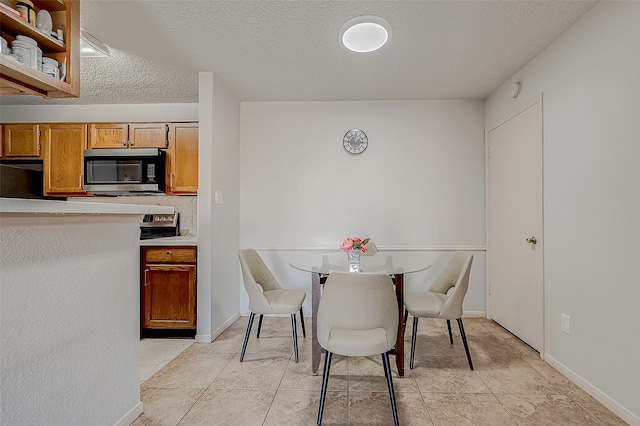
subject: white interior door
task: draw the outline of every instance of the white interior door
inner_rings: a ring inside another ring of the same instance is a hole
[[[542,161],[542,100],[541,99],[487,131],[488,158],[487,163],[487,216],[489,315],[494,320],[542,354],[544,337],[543,250]]]

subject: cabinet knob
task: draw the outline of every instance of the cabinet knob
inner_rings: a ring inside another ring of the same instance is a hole
[[[167,251],[166,253],[167,255],[171,255],[173,253],[171,251]]]

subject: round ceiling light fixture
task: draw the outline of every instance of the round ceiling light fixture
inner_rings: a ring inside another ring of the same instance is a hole
[[[381,48],[388,44],[391,38],[391,26],[388,21],[380,17],[371,15],[366,15],[351,19],[344,24],[340,31],[340,39],[344,47],[351,51],[362,53],[372,52]]]

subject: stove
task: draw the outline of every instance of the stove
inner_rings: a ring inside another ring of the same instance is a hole
[[[145,215],[143,221],[140,225],[141,232],[140,237],[141,240],[179,236],[180,235],[179,216],[178,212],[171,214],[151,214]]]

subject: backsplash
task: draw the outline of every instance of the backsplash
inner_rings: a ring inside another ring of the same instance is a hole
[[[186,234],[197,235],[197,196],[181,196],[155,195],[153,196],[131,196],[101,197],[97,196],[91,197],[69,197],[68,200],[71,201],[103,203],[124,204],[154,205],[163,206],[173,206],[176,212],[180,213],[180,226],[181,234]]]

